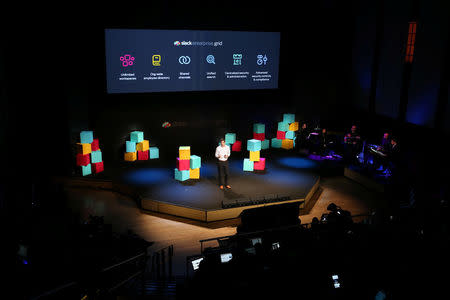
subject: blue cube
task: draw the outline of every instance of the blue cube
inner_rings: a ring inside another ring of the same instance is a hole
[[[246,171],[254,171],[254,163],[253,161],[249,161],[251,160],[247,158],[245,160],[244,158],[243,166],[243,170]]]
[[[225,136],[225,143],[228,144],[232,144],[236,142],[236,134],[234,133],[226,133]]]
[[[142,131],[134,131],[130,133],[130,140],[133,142],[138,143],[143,141],[144,137],[144,135]]]
[[[159,157],[159,148],[155,147],[150,147],[149,150],[149,159],[158,159]]]
[[[221,146],[221,142],[219,140],[218,146]],[[228,146],[230,146],[230,144],[228,143],[224,143]]]
[[[295,135],[295,132],[293,131],[287,131],[285,137],[287,139],[294,139]]]
[[[272,138],[271,142],[272,146],[272,148],[281,148],[282,144],[282,140],[276,138]]]
[[[92,173],[91,164],[89,164],[85,166],[81,166],[82,174],[83,176],[90,175]]]
[[[297,137],[295,136],[293,140],[293,147],[296,147],[296,141]]]
[[[201,157],[200,157],[196,155],[191,155],[190,158],[190,169],[196,169],[201,167]]]
[[[268,139],[261,141],[261,148],[262,150],[267,149],[269,149],[270,145],[270,140],[266,140]]]
[[[247,150],[250,151],[260,151],[261,149],[261,142],[260,140],[252,139],[247,141]]]
[[[295,114],[283,114],[283,122],[290,123],[288,124],[295,122]]]
[[[259,123],[257,123],[253,125],[253,132],[256,133],[265,133],[265,124]]]
[[[285,122],[279,122],[278,125],[278,131],[283,131],[285,132],[289,130],[289,123]]]
[[[126,152],[136,152],[136,142],[128,141],[126,141]]]
[[[91,154],[91,163],[98,163],[102,161],[102,154],[101,150],[96,150],[98,151],[92,151]]]
[[[175,179],[179,181],[184,181],[189,179],[190,178],[190,174],[189,170],[185,170],[181,171],[176,168],[175,169]]]
[[[81,131],[80,134],[80,143],[84,144],[85,143],[89,143],[89,144],[93,142],[93,131]]]

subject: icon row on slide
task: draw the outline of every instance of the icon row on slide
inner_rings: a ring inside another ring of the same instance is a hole
[[[129,54],[125,54],[120,56],[120,60],[122,67],[127,67],[135,65],[135,57]],[[234,53],[231,60],[232,64],[237,66],[242,65],[243,54],[239,53]],[[258,54],[256,57],[256,64],[259,66],[263,66],[267,64],[268,58],[266,54]],[[158,67],[162,65],[162,56],[159,54],[153,54],[151,60],[153,66]],[[182,65],[189,65],[192,61],[190,56],[184,55],[178,57],[178,63]],[[206,63],[211,64],[215,64],[216,62],[215,56],[211,54],[208,54],[205,59]]]

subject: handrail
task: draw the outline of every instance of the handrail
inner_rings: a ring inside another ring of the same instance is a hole
[[[49,296],[64,289],[68,288],[77,284],[77,282],[73,281],[68,283],[67,283],[58,287],[43,293],[41,295],[31,298],[31,300],[34,300],[39,299],[46,296]]]
[[[102,270],[101,271],[101,272],[105,272],[110,270],[114,268],[124,264],[128,262],[136,259],[144,255],[146,255],[146,252],[142,252],[142,253],[130,258],[116,264],[105,268]]]

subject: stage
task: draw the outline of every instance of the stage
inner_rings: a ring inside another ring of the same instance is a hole
[[[229,183],[232,189],[219,190],[217,166],[214,159],[203,161],[200,171],[200,179],[181,182],[174,180],[174,166],[167,166],[165,162],[154,160],[135,162],[121,162],[118,166],[109,168],[96,176],[83,177],[75,176],[66,182],[73,186],[88,186],[96,188],[109,189],[129,195],[136,199],[142,210],[173,215],[206,222],[237,218],[244,209],[290,202],[298,202],[301,208],[305,207],[319,186],[320,174],[324,168],[330,169],[330,161],[316,160],[280,151],[273,151],[266,163],[266,170],[262,172],[244,172],[242,168],[243,160],[237,155],[232,156],[229,162],[230,176]],[[332,162],[332,166],[336,169],[336,163]]]

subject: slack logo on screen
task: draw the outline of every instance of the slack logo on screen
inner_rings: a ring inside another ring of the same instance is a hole
[[[191,61],[190,57],[188,56],[180,56],[178,60],[180,64],[189,64]]]
[[[132,66],[134,63],[135,58],[132,56],[128,54],[127,54],[123,56],[120,56],[120,61],[122,62],[122,66],[125,67]]]

